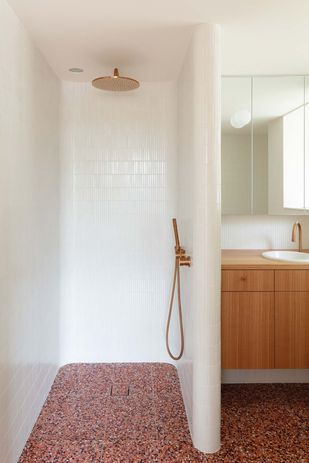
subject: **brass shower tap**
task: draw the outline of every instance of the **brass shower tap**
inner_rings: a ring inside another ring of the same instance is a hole
[[[176,244],[175,247],[175,254],[177,261],[178,259],[179,266],[186,266],[190,267],[191,265],[191,257],[186,255],[186,254],[185,250],[181,247],[179,239],[177,223],[177,219],[173,218],[173,224],[175,239]]]
[[[180,248],[175,247],[175,253],[176,259],[180,260],[179,261],[179,265],[182,266],[186,266],[190,267],[191,265],[191,257],[186,255],[185,251],[183,248],[179,247]]]

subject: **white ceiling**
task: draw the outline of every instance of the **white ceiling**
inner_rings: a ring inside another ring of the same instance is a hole
[[[205,22],[215,22],[222,25],[223,54],[222,68],[224,74],[260,74],[309,73],[309,0],[120,0],[116,1],[98,0],[8,0],[30,33],[33,39],[59,77],[66,80],[87,81],[101,75],[110,74],[114,66],[118,66],[124,75],[131,75],[142,81],[172,80],[177,77],[191,33],[193,25]],[[86,71],[82,74],[78,75],[67,72],[70,67],[81,67]]]

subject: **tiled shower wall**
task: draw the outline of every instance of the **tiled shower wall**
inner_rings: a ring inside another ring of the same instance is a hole
[[[62,90],[62,242],[62,288],[61,292],[62,336],[62,363],[88,361],[92,362],[127,361],[168,361],[165,346],[165,327],[173,267],[173,240],[171,218],[175,215],[176,183],[177,104],[176,83],[144,83],[138,91],[125,94],[111,94],[94,89],[90,84],[63,83]],[[176,330],[172,341],[177,341]]]
[[[29,39],[25,30],[4,0],[0,0],[0,28],[1,32],[0,49],[0,208],[0,400],[0,463],[16,463],[53,381],[58,367],[59,338],[58,333],[59,300],[58,281],[59,268],[58,263],[59,222],[58,193],[59,180],[58,169],[58,110],[60,87],[58,80]]]

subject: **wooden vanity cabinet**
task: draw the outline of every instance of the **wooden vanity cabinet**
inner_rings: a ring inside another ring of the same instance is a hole
[[[232,369],[309,368],[309,270],[263,270],[237,269],[237,270],[222,270],[222,300],[221,304],[222,346],[222,367]]]
[[[309,368],[309,270],[277,270],[275,274],[275,362],[276,368]]]

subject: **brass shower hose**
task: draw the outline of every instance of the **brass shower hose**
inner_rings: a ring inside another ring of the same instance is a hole
[[[184,335],[183,319],[181,299],[180,280],[180,267],[183,266],[191,267],[191,258],[185,254],[185,250],[180,246],[180,242],[179,240],[177,222],[176,218],[173,218],[172,221],[174,230],[175,240],[175,262],[173,282],[167,322],[166,331],[166,346],[168,353],[173,360],[178,360],[182,357],[184,350],[184,346],[185,342]],[[179,316],[180,340],[181,343],[179,355],[173,355],[170,348],[169,338],[170,326],[173,309],[173,305],[176,287],[177,283],[178,310]]]
[[[172,289],[171,297],[170,301],[168,317],[166,331],[166,346],[168,353],[173,360],[178,360],[182,357],[184,350],[184,335],[183,320],[181,300],[180,283],[180,258],[176,255],[175,262],[174,273]],[[176,282],[177,284],[178,307],[179,317],[179,321],[181,344],[180,348],[180,352],[178,356],[173,355],[170,349],[169,342],[169,335],[171,319],[172,314],[173,310],[173,305],[176,286]]]

